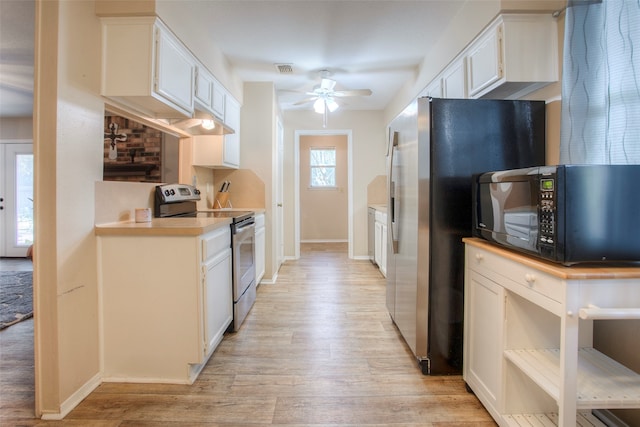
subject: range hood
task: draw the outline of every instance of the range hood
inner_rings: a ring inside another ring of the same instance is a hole
[[[196,109],[192,118],[180,119],[173,119],[169,121],[171,125],[192,135],[223,135],[235,133],[235,130],[229,127],[213,114]],[[202,126],[203,121],[209,121],[213,124],[213,128],[206,128]]]

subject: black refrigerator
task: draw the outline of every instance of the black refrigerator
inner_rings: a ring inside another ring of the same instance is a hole
[[[387,306],[391,317],[418,361],[424,374],[431,375],[459,374],[462,370],[463,339],[464,249],[462,238],[471,236],[472,222],[472,175],[489,171],[543,165],[545,161],[545,102],[537,101],[417,98],[389,125],[389,146],[387,152],[388,208],[387,241]]]

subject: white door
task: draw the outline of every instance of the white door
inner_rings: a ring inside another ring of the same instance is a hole
[[[277,151],[276,185],[277,191],[276,197],[277,207],[276,219],[277,223],[277,229],[275,235],[277,248],[276,267],[276,272],[284,261],[284,237],[283,204],[283,161],[284,153],[283,128],[282,124],[278,119],[277,124],[277,133],[276,135]]]
[[[29,246],[33,243],[34,233],[33,208],[33,147],[31,143],[2,143],[0,147],[0,162],[2,169],[0,188],[0,256],[9,257],[24,257]]]

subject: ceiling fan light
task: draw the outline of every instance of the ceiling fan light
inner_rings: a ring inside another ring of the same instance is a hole
[[[339,108],[339,104],[337,102],[330,98],[329,97],[326,101],[328,110],[331,112],[333,112]]]
[[[315,112],[321,114],[322,114],[325,112],[324,107],[325,109],[324,99],[320,98],[319,98],[314,102],[313,107]]]

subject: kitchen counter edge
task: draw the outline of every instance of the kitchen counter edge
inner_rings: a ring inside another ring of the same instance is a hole
[[[524,264],[565,280],[570,279],[596,280],[597,279],[635,279],[640,278],[640,266],[635,265],[595,264],[578,264],[571,266],[565,266],[502,247],[482,239],[473,237],[475,238],[462,238],[463,242],[489,251]]]
[[[151,222],[139,223],[132,221],[128,221],[100,224],[95,225],[95,235],[100,236],[197,236],[214,230],[223,226],[229,227],[232,221],[231,218],[153,218]]]

